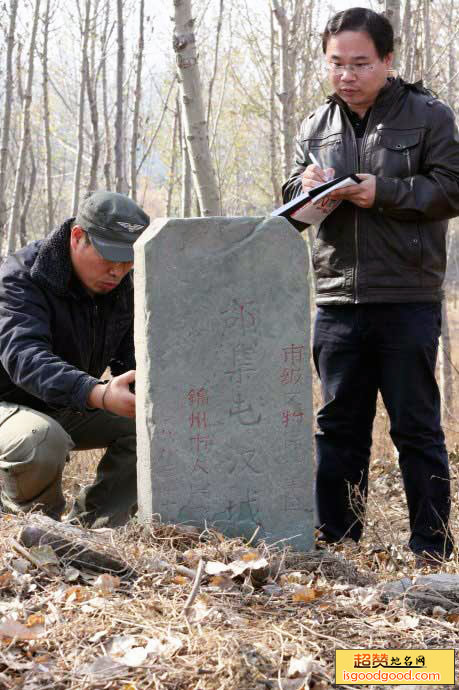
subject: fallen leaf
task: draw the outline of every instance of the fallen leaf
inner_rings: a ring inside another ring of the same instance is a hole
[[[55,565],[59,565],[59,562],[55,553],[51,546],[47,545],[41,546],[34,546],[29,549],[30,555],[33,557],[34,561],[38,562],[40,566]]]
[[[408,628],[411,629],[417,628],[419,625],[419,618],[413,616],[405,615],[400,617],[396,627],[400,627],[404,629]]]
[[[112,593],[120,587],[121,582],[119,577],[104,573],[97,577],[94,583],[94,587],[100,592],[106,594]]]
[[[292,598],[293,602],[310,602],[320,597],[324,594],[324,591],[311,587],[301,587],[294,592]]]
[[[451,623],[455,623],[459,622],[459,613],[451,613],[446,616],[446,620]]]
[[[6,572],[0,575],[0,588],[6,588],[10,586],[13,577],[11,572],[10,571],[6,571]]]
[[[31,564],[26,560],[22,558],[16,558],[18,559],[13,559],[11,562],[11,567],[17,572],[21,574],[23,574],[27,573],[30,568]]]
[[[205,564],[205,572],[210,575],[220,575],[226,572],[231,571],[231,565],[228,565],[222,562],[216,561],[210,561]]]
[[[293,657],[290,661],[288,669],[287,674],[289,678],[303,678],[308,676],[312,673],[313,667],[313,656],[309,654],[298,658]]]
[[[136,667],[140,666],[144,664],[147,658],[148,654],[144,647],[133,647],[127,651],[124,655],[116,658],[118,662],[130,667]]]
[[[199,561],[202,557],[202,550],[200,549],[187,549],[183,554],[184,559],[186,560],[188,564],[193,566],[197,565]]]
[[[127,668],[121,664],[110,656],[106,655],[97,658],[91,663],[83,664],[77,671],[77,675],[83,676],[92,675],[98,676],[99,678],[110,679],[118,678],[120,673]]]
[[[0,625],[0,637],[15,638],[19,640],[34,640],[44,633],[44,627],[39,625],[28,627],[19,622],[12,619],[5,619]]]
[[[259,557],[256,559],[251,558],[247,561],[242,559],[235,561],[230,564],[230,568],[234,576],[238,576],[247,571],[255,570],[268,567],[268,561],[263,557]]]
[[[189,584],[190,582],[190,580],[184,576],[180,575],[175,575],[172,580],[174,584],[182,585]]]
[[[99,631],[94,634],[89,638],[89,642],[97,643],[98,642],[106,635],[107,631],[105,630],[101,631]]]
[[[79,570],[77,568],[70,566],[71,567],[67,567],[64,571],[64,580],[67,582],[76,582],[79,578],[81,574]]]
[[[168,636],[163,642],[155,638],[150,638],[147,642],[146,649],[148,654],[159,655],[171,655],[173,654],[183,647],[183,643],[178,637],[172,636]]]
[[[259,553],[255,551],[251,551],[242,555],[241,561],[248,562],[257,560],[260,558],[260,554],[257,554]]]
[[[222,590],[228,590],[233,588],[236,586],[232,579],[226,575],[217,575],[212,578],[210,582],[211,585],[217,587]]]
[[[45,621],[45,616],[42,614],[32,614],[27,618],[26,625],[28,628],[38,625],[44,625]]]
[[[88,588],[79,585],[75,585],[65,590],[63,597],[66,602],[71,603],[76,602],[78,603],[86,601],[91,598],[92,594]]]

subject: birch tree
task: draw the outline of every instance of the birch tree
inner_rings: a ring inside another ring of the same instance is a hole
[[[54,223],[53,192],[52,187],[52,155],[51,144],[50,121],[49,98],[48,48],[50,17],[50,0],[46,0],[46,5],[43,20],[43,42],[42,65],[43,116],[43,134],[45,146],[45,178],[46,200],[46,229],[48,233],[52,230]],[[36,170],[34,158],[33,160],[32,171]]]
[[[114,157],[115,161],[115,190],[122,193],[126,191],[124,179],[123,114],[123,94],[124,72],[124,55],[125,51],[124,44],[124,31],[123,0],[116,0],[117,16],[117,51],[116,84],[116,108],[115,131]]]
[[[77,141],[77,153],[75,162],[73,182],[72,211],[72,215],[76,215],[78,209],[81,181],[81,174],[84,146],[85,99],[87,72],[88,48],[91,7],[91,0],[85,0],[85,7],[81,38],[82,42],[80,70],[80,78],[78,108]]]
[[[5,80],[4,85],[4,111],[2,123],[2,133],[0,155],[0,231],[5,226],[7,215],[7,209],[5,201],[6,189],[6,178],[10,132],[11,113],[13,96],[13,53],[17,12],[18,4],[18,0],[11,0],[10,5],[10,19],[7,39],[6,58]]]
[[[139,34],[136,67],[136,82],[134,96],[134,104],[131,145],[130,158],[131,197],[137,201],[137,152],[139,137],[139,126],[140,106],[142,90],[142,69],[144,46],[144,0],[140,0],[139,13]]]
[[[186,136],[194,183],[202,216],[221,215],[220,201],[215,173],[210,154],[208,131],[208,124],[205,118],[202,90],[196,47],[195,37],[193,29],[194,25],[191,10],[191,0],[174,0],[174,35],[173,46],[175,51],[183,106],[182,114],[185,124]]]
[[[394,51],[393,66],[394,70],[399,70],[400,65],[401,35],[400,31],[401,27],[401,15],[400,0],[385,0],[385,14],[391,23],[394,31]]]
[[[282,166],[284,179],[288,178],[292,166],[295,132],[293,108],[294,90],[294,82],[292,72],[290,68],[289,51],[289,19],[285,8],[281,0],[272,0],[272,8],[280,29],[280,91],[277,95],[281,104],[281,131],[282,153]]]
[[[19,216],[20,212],[20,200],[26,161],[26,154],[30,139],[30,109],[32,97],[32,91],[34,67],[34,57],[36,42],[36,38],[40,7],[40,0],[35,0],[28,54],[28,67],[26,87],[23,96],[23,100],[21,130],[21,138],[15,177],[13,196],[8,224],[6,251],[10,253],[14,251],[18,229]]]

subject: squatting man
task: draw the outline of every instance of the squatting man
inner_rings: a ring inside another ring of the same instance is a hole
[[[76,215],[43,240],[33,242],[7,258],[0,269],[0,460],[1,499],[4,510],[12,512],[26,511],[36,507],[58,520],[66,507],[61,484],[63,471],[71,450],[107,448],[98,466],[94,483],[81,491],[71,513],[87,526],[118,526],[124,524],[137,508],[136,463],[135,396],[129,389],[135,378],[133,331],[133,244],[149,224],[149,218],[139,206],[126,196],[112,192],[96,192],[82,202]],[[108,382],[100,380],[108,365],[113,376]]]
[[[448,460],[440,418],[440,398],[434,372],[441,326],[441,306],[446,260],[445,241],[448,219],[459,215],[459,139],[453,111],[421,86],[391,76],[394,45],[393,29],[387,18],[368,9],[354,8],[337,13],[328,21],[323,36],[323,50],[334,94],[303,121],[298,139],[295,165],[283,191],[285,202],[333,176],[357,173],[363,182],[333,192],[330,197],[343,202],[314,230],[313,261],[316,281],[317,312],[313,348],[314,361],[321,381],[323,405],[318,414],[316,499],[318,528],[322,539],[334,543],[347,536],[358,542],[362,532],[368,481],[372,428],[379,390],[390,418],[390,434],[397,449],[408,503],[411,534],[408,546],[423,561],[449,557],[453,543],[448,528],[450,497]]]

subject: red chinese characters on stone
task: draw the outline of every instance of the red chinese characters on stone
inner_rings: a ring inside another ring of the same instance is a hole
[[[198,389],[190,389],[186,396],[189,402],[192,407],[206,407],[208,404],[208,396],[207,392],[205,388],[202,387]]]
[[[304,412],[300,411],[290,410],[283,410],[282,413],[282,424],[287,428],[290,424],[294,422],[303,421],[304,417]]]
[[[189,425],[190,429],[196,428],[199,429],[204,428],[202,429],[207,429],[207,413],[198,411],[192,411],[189,417]]]
[[[226,309],[220,311],[224,318],[225,330],[235,329],[243,335],[254,331],[257,325],[254,299],[243,302],[236,299],[232,299],[230,306]]]

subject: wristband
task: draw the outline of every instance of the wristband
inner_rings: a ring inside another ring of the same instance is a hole
[[[104,410],[108,409],[105,406],[105,398],[108,392],[108,391],[113,379],[111,379],[105,384],[105,388],[102,397],[101,401],[102,409]]]

